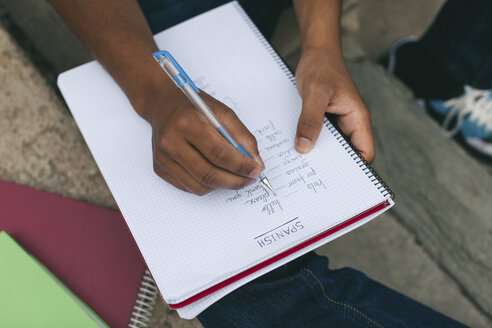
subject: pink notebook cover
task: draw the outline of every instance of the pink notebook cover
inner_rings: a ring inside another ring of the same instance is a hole
[[[111,327],[123,327],[127,326],[146,266],[121,214],[115,211],[8,182],[0,181],[0,231],[5,230],[29,252],[41,262],[94,311]]]

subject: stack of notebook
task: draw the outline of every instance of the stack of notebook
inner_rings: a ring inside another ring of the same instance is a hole
[[[118,212],[0,180],[0,232],[0,270],[0,327],[77,327],[90,327],[90,321],[103,325],[103,321],[112,327],[124,327],[128,324],[139,327],[138,323],[148,321],[156,298],[158,294],[148,273],[144,262],[121,216]],[[25,250],[16,244],[8,235],[15,239]]]

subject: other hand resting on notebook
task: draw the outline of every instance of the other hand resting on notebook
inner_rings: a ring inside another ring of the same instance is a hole
[[[294,0],[294,5],[299,24],[302,49],[302,54],[296,72],[297,87],[302,99],[302,109],[298,124],[296,139],[296,149],[302,153],[308,152],[313,148],[322,128],[325,113],[331,113],[337,115],[338,124],[341,129],[350,139],[353,144],[361,153],[367,161],[371,162],[374,158],[374,144],[371,126],[370,113],[349,74],[342,55],[339,28],[340,0]]]

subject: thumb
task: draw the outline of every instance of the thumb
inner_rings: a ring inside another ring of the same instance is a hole
[[[324,106],[318,101],[314,101],[307,99],[305,102],[303,98],[301,115],[300,116],[298,122],[295,145],[296,149],[299,153],[308,153],[314,146],[319,136],[324,120],[324,112],[325,114]]]

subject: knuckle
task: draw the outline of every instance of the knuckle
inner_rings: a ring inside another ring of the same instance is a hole
[[[370,113],[369,109],[365,106],[361,106],[357,108],[360,113],[364,115],[368,115],[369,117]]]
[[[211,189],[204,186],[197,186],[191,191],[195,194],[199,196],[203,196],[207,194],[211,191]]]
[[[160,172],[160,169],[156,162],[154,162],[153,164],[153,168],[154,174],[155,172],[158,176]]]
[[[159,151],[154,153],[154,167],[161,165],[165,167],[164,162],[165,164],[165,158],[166,156],[162,153],[164,152]]]
[[[326,83],[307,83],[307,84],[303,86],[302,91],[303,99],[317,100],[320,99],[327,97],[332,97],[334,93],[334,91],[333,87]]]
[[[299,124],[301,129],[309,130],[313,130],[319,128],[320,126],[321,125],[319,120],[313,117],[309,117],[307,118],[303,118]]]
[[[214,170],[208,168],[201,170],[198,174],[198,178],[201,183],[207,186],[213,186],[215,185],[217,181],[217,177],[215,172],[214,171]]]
[[[354,106],[354,108],[359,114],[364,116],[369,117],[371,116],[371,113],[368,107],[363,103],[358,106]]]
[[[227,157],[229,152],[223,147],[219,145],[214,145],[213,147],[212,145],[211,153],[213,162],[217,164],[222,164],[226,162],[227,161]]]
[[[167,181],[167,180],[171,179],[172,176],[167,172],[163,172],[165,171],[161,172],[160,177],[161,175],[161,178]]]
[[[248,163],[250,162],[242,161],[241,161],[237,167],[235,171],[235,172],[240,174],[245,175],[249,174],[255,167],[254,165]]]
[[[250,133],[248,133],[245,137],[244,139],[246,144],[248,144],[256,148],[257,146],[257,141],[255,137]]]
[[[220,114],[218,115],[224,115],[234,117],[236,116],[235,112],[231,109],[225,105],[221,104],[221,106],[218,106],[214,109],[217,110]]]
[[[154,173],[162,179],[166,181],[168,181],[170,174],[162,169],[157,163],[154,163],[153,168]]]
[[[231,189],[239,189],[251,184],[255,182],[254,180],[248,179],[241,179],[243,180],[239,181],[233,185],[232,184]]]
[[[173,142],[173,138],[167,133],[165,133],[159,137],[158,141],[159,147],[167,151],[170,151],[172,148],[174,143]]]
[[[315,95],[320,92],[321,92],[320,87],[321,86],[317,83],[305,83],[303,84],[302,85],[303,89],[302,87],[303,96],[307,97]]]
[[[238,119],[238,117],[235,112],[231,109],[227,108],[225,111],[225,114],[231,119]]]
[[[238,118],[234,111],[224,106],[218,106],[215,110],[216,115],[222,120],[229,121],[237,120]]]
[[[192,122],[192,118],[188,115],[185,113],[177,115],[177,116],[174,123],[177,128],[181,131],[187,131],[190,129]]]

